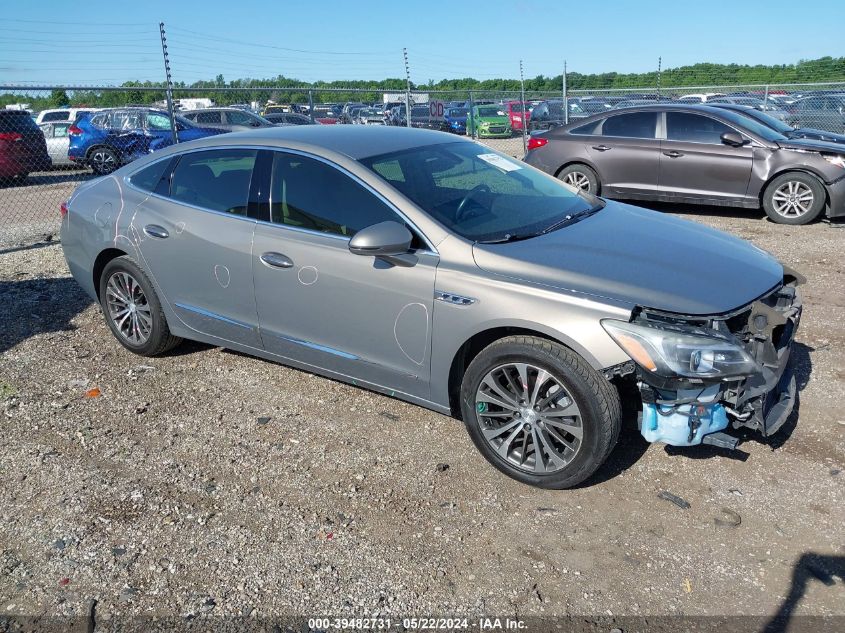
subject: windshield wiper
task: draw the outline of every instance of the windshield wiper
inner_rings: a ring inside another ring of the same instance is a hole
[[[496,244],[507,243],[525,240],[539,235],[542,233],[531,233],[522,235],[518,234],[507,234],[500,238],[477,241],[480,244]]]
[[[543,235],[564,227],[571,225],[581,220],[594,214],[604,208],[604,202],[595,206],[580,212],[573,214],[566,215],[563,219],[551,225],[539,233],[538,235]]]

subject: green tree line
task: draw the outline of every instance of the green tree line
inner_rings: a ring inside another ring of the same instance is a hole
[[[272,100],[281,103],[303,103],[308,101],[308,92],[293,88],[312,88],[315,102],[339,102],[351,100],[372,101],[380,100],[384,92],[403,92],[406,86],[404,78],[390,78],[377,81],[321,81],[309,84],[280,74],[274,78],[225,80],[222,74],[212,80],[174,83],[174,99],[193,97],[207,97],[222,105]],[[794,64],[772,65],[754,65],[702,63],[663,70],[659,78],[661,88],[667,92],[690,86],[727,86],[799,83],[845,82],[845,57],[823,57],[815,60],[802,60]],[[35,110],[53,107],[78,106],[112,107],[130,104],[147,105],[165,100],[164,83],[127,81],[116,91],[80,90],[69,92],[60,88],[52,90],[51,94],[6,92],[0,96],[0,107],[13,103],[30,103]],[[654,90],[659,82],[656,70],[644,73],[615,73],[583,74],[576,72],[567,72],[567,88],[574,92],[581,91],[635,88]],[[469,78],[432,80],[422,84],[412,83],[412,89],[434,92],[442,91],[485,92],[519,91],[521,83],[516,79],[481,79]],[[562,74],[554,76],[539,75],[525,80],[526,91],[533,93],[559,93],[562,88]],[[233,92],[213,92],[210,88],[230,88]],[[346,89],[350,91],[331,92],[324,89]],[[355,93],[354,89],[368,91]]]

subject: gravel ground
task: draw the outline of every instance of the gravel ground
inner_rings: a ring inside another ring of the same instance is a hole
[[[747,616],[798,615],[845,616],[845,542],[843,496],[845,477],[845,283],[842,259],[845,231],[820,223],[805,227],[782,227],[762,219],[760,213],[689,207],[674,212],[751,240],[806,275],[805,312],[794,353],[800,379],[800,411],[770,444],[750,437],[736,454],[705,447],[681,450],[646,444],[634,429],[625,432],[610,460],[585,486],[561,492],[532,489],[499,475],[475,450],[460,423],[418,407],[241,354],[189,342],[161,359],[133,357],[112,338],[99,312],[70,278],[58,244],[0,252],[0,416],[4,438],[0,450],[0,611],[34,617],[85,616],[96,600],[96,630],[140,616],[173,617],[180,623],[244,616],[250,622],[281,615],[463,615],[607,617],[743,614]],[[689,503],[685,508],[657,496],[668,491]]]

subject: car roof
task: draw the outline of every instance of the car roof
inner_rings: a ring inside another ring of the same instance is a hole
[[[211,112],[218,111],[224,111],[251,112],[242,108],[227,106],[215,106],[213,107],[192,109],[188,110],[179,111],[179,115],[180,114],[184,116],[184,113]]]
[[[717,105],[679,103],[672,101],[655,103],[647,103],[639,105],[610,110],[592,115],[585,118],[580,118],[566,125],[556,129],[568,132],[575,128],[612,116],[616,116],[623,114],[638,112],[644,112],[656,110],[667,110],[689,112],[694,112],[716,116],[724,116],[724,112],[727,108],[718,107]]]
[[[289,142],[299,145],[309,145],[316,149],[345,155],[355,160],[417,147],[450,142],[472,142],[462,140],[449,133],[395,126],[296,126],[258,129],[215,136],[191,142],[194,147],[205,146],[256,144],[283,147]]]

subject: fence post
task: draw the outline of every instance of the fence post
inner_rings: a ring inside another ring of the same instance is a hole
[[[661,82],[662,60],[662,56],[658,57],[657,80],[657,93],[658,101],[661,95]]]
[[[562,80],[563,101],[564,115],[564,123],[568,126],[568,99],[567,76],[567,63],[568,62],[564,61]]]
[[[411,127],[411,110],[410,101],[411,99],[410,94],[411,88],[409,67],[407,49],[403,47],[403,52],[405,64],[406,76],[406,96],[405,100],[406,112],[406,127]]]
[[[167,50],[166,39],[164,27],[164,23],[160,21],[160,35],[165,69],[166,79],[166,98],[171,127],[171,135],[173,143],[178,143],[178,136],[174,111],[172,92],[172,86],[171,75]]]
[[[309,112],[311,123],[315,123],[314,110],[313,90],[309,89],[308,94]]]
[[[765,88],[764,97],[763,102],[764,100],[764,107],[767,105],[769,93],[769,84],[766,84]]]
[[[521,89],[520,93],[521,111],[522,118],[521,119],[522,136],[523,146],[523,152],[527,154],[527,127],[525,103],[525,94],[524,77],[522,60],[520,60],[520,75]]]
[[[473,92],[469,90],[469,108],[468,117],[470,125],[471,131],[471,138],[476,139],[476,132],[474,122],[473,111],[474,105]]]

